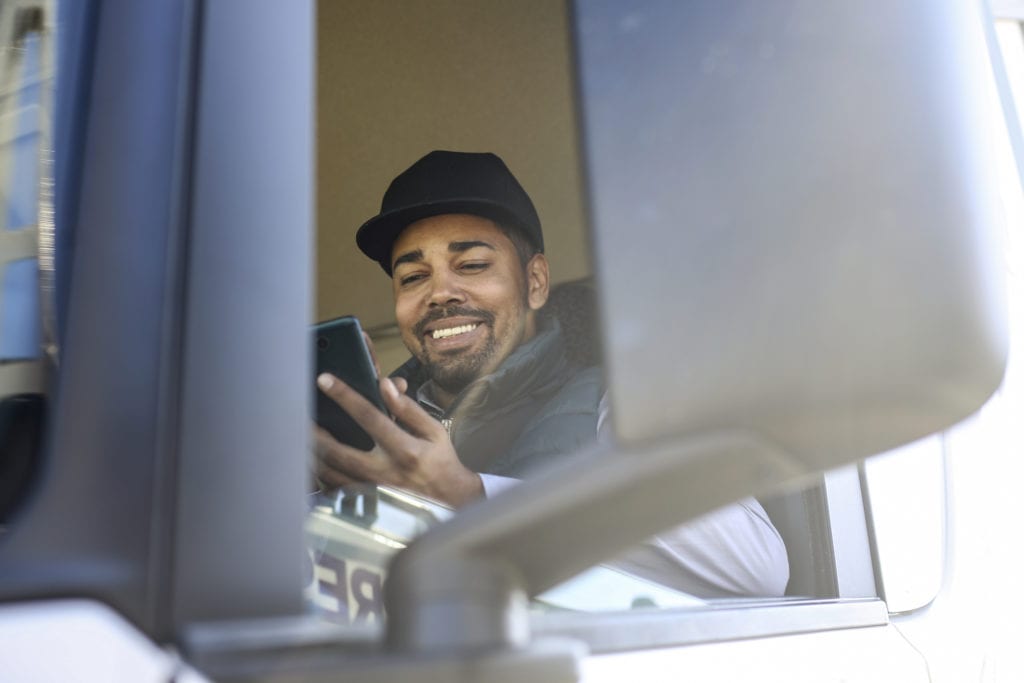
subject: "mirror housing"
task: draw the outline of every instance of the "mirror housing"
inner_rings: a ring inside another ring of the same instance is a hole
[[[947,427],[977,409],[1000,383],[1008,350],[998,207],[988,131],[997,114],[986,83],[991,77],[980,4],[908,2],[825,3],[791,0],[785,6],[738,0],[713,4],[660,2],[637,8],[608,0],[595,0],[574,7],[579,87],[606,364],[619,448],[578,456],[431,531],[395,558],[386,589],[389,646],[407,652],[509,651],[527,643],[525,598],[653,534],[741,497],[757,495]]]
[[[745,1],[711,5],[656,3],[639,10],[609,2],[578,5],[580,69],[597,263],[613,420],[619,437],[628,444],[729,428],[750,430],[801,460],[809,471],[823,470],[903,444],[951,425],[979,408],[1001,381],[1007,350],[1000,219],[991,125],[1000,118],[988,88],[991,71],[978,7],[966,2],[938,10],[930,2],[819,3],[801,0],[780,6]]]

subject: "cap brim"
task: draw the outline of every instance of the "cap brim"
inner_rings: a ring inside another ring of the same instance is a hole
[[[377,215],[364,223],[357,231],[356,240],[358,247],[370,258],[378,262],[390,278],[392,274],[391,254],[394,243],[402,231],[411,224],[422,219],[445,214],[471,214],[487,218],[499,224],[527,230],[516,215],[500,204],[476,198],[468,199],[450,199],[405,207]]]

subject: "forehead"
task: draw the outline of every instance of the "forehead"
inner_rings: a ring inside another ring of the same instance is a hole
[[[443,214],[422,219],[411,224],[402,231],[394,243],[391,254],[392,262],[399,256],[411,251],[419,250],[425,253],[432,250],[439,249],[447,251],[449,245],[454,242],[484,241],[490,243],[498,250],[509,250],[514,249],[511,241],[497,224],[486,218],[469,214]]]

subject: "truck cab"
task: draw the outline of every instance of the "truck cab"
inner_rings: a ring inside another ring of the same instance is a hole
[[[1010,529],[1016,510],[1022,260],[1019,97],[1024,84],[1024,15],[1017,3],[762,3],[462,2],[421,3],[189,1],[144,5],[133,0],[9,0],[0,6],[4,90],[0,118],[0,604],[0,672],[12,680],[580,680],[1017,680],[1014,571],[1021,559]],[[398,168],[434,148],[497,151],[516,169],[538,206],[557,283],[592,290],[592,341],[609,388],[616,444],[457,514],[403,491],[363,489],[309,497],[310,323],[341,314],[359,315],[389,370],[407,357],[396,332],[387,279],[354,249],[354,233]],[[749,495],[759,498],[786,542],[791,574],[785,597],[707,600],[620,575],[602,565],[644,538]]]

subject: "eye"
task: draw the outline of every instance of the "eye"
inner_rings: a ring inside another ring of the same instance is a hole
[[[415,283],[423,279],[425,275],[421,273],[415,273],[406,275],[399,278],[399,282],[400,286],[404,287]]]
[[[462,272],[466,272],[470,273],[479,272],[485,270],[490,266],[490,262],[486,261],[469,261],[459,265],[459,270]]]

